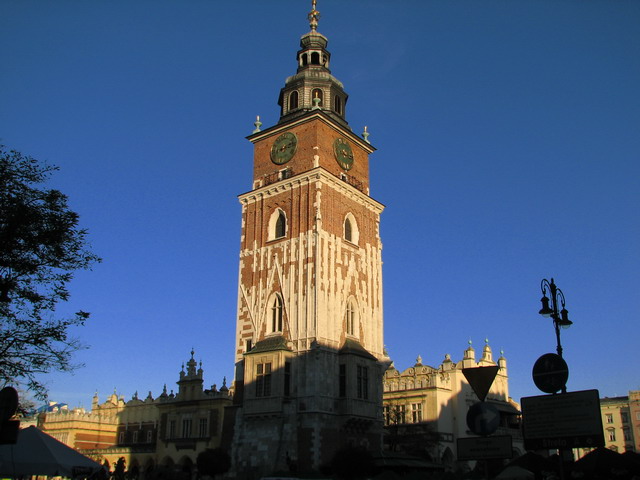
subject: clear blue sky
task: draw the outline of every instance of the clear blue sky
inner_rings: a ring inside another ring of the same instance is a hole
[[[570,370],[569,390],[598,388],[603,396],[623,395],[640,387],[638,352],[640,304],[640,3],[636,0],[478,0],[355,1],[319,0],[320,32],[328,37],[332,71],[350,95],[346,116],[357,134],[367,125],[376,151],[371,157],[371,196],[387,206],[382,215],[385,344],[398,369],[408,368],[420,354],[423,362],[437,367],[448,352],[457,362],[470,339],[479,351],[488,337],[496,358],[502,348],[508,364],[513,398],[539,394],[531,379],[531,367],[539,356],[556,348],[552,322],[539,316],[540,279],[553,277],[564,292],[573,326],[561,336]],[[258,114],[267,128],[278,120],[277,97],[286,77],[295,73],[299,37],[308,31],[309,1],[56,1],[0,0],[0,139],[6,146],[62,167],[50,184],[67,194],[103,263],[73,280],[71,300],[60,311],[91,311],[91,321],[74,333],[91,347],[76,356],[86,366],[75,373],[47,375],[51,399],[88,407],[96,390],[102,401],[115,390],[126,398],[175,387],[181,365],[193,347],[204,368],[206,385],[232,378],[241,208],[236,196],[251,189],[252,145],[246,139]]]

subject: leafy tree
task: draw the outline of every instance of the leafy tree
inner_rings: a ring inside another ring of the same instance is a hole
[[[222,474],[228,471],[231,465],[231,460],[229,455],[221,448],[214,449],[206,449],[197,456],[196,463],[199,475],[207,475],[213,477],[219,474]]]
[[[89,250],[86,239],[87,231],[78,227],[78,215],[67,207],[67,197],[58,190],[45,188],[44,184],[58,167],[39,163],[34,159],[0,145],[0,382],[25,385],[40,399],[46,398],[46,389],[36,376],[55,370],[69,371],[77,367],[71,363],[72,354],[83,346],[68,334],[70,327],[83,324],[90,314],[80,311],[70,318],[54,318],[55,308],[59,301],[66,301],[69,297],[67,286],[76,270],[89,268],[100,259]]]

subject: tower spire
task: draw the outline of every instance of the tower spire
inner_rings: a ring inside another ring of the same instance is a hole
[[[316,8],[317,0],[312,0],[312,9],[309,13],[308,15],[308,19],[310,23],[310,27],[313,33],[317,30],[318,22],[320,18],[320,13]]]
[[[280,123],[286,122],[304,115],[313,110],[320,110],[331,117],[343,126],[349,128],[346,120],[345,111],[348,97],[341,82],[330,73],[330,53],[327,49],[328,39],[317,30],[320,13],[317,9],[317,0],[312,0],[312,7],[308,15],[309,23],[311,30],[300,38],[300,49],[297,53],[297,69],[296,74],[287,78],[284,86],[281,90],[278,102],[281,108]]]

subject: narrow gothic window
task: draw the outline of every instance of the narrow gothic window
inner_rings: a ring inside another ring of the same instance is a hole
[[[199,421],[199,437],[201,438],[205,438],[209,435],[207,435],[208,426],[208,422],[206,418],[200,418]]]
[[[321,89],[314,89],[312,92],[312,103],[315,107],[317,102],[317,106],[322,106],[323,102],[322,103],[323,98],[323,94]],[[315,100],[317,97],[318,101]]]
[[[342,104],[341,99],[340,97],[336,95],[334,99],[334,109],[336,113],[341,114],[342,114]]]
[[[280,211],[276,222],[275,229],[275,238],[280,238],[285,236],[286,230],[286,218],[284,212]]]
[[[290,95],[289,100],[289,110],[297,109],[298,107],[298,93],[297,91],[293,91]]]
[[[357,368],[357,397],[360,399],[368,399],[368,368],[364,366],[358,365]]]
[[[359,231],[357,223],[355,218],[352,213],[348,213],[345,218],[343,227],[344,229],[344,239],[354,244],[359,244]]]
[[[190,438],[191,436],[191,432],[192,420],[189,418],[185,419],[183,419],[182,426],[182,438]]]
[[[271,395],[271,363],[265,363],[261,364],[256,364],[256,397],[266,397]]]
[[[351,300],[347,303],[346,314],[346,330],[348,335],[355,335],[356,312],[354,304]]]
[[[283,305],[282,300],[280,296],[276,294],[273,301],[271,308],[271,332],[281,332],[283,325]]]

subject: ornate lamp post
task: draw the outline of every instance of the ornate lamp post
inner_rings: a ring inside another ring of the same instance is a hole
[[[568,312],[565,306],[565,298],[563,292],[555,285],[553,277],[550,281],[543,279],[541,283],[541,288],[543,295],[541,300],[542,306],[539,312],[542,315],[553,319],[557,342],[557,354],[562,358],[563,351],[560,338],[560,328],[569,328],[573,322],[568,319]],[[566,394],[566,385],[561,391]],[[549,297],[546,296],[549,291]]]
[[[538,313],[544,316],[553,318],[557,341],[557,353],[562,358],[562,348],[560,338],[560,328],[569,328],[573,322],[568,319],[568,312],[565,306],[565,298],[563,292],[555,285],[553,277],[550,282],[546,279],[542,279],[541,286],[543,296],[541,300],[542,308]],[[551,296],[547,298],[547,288]]]

